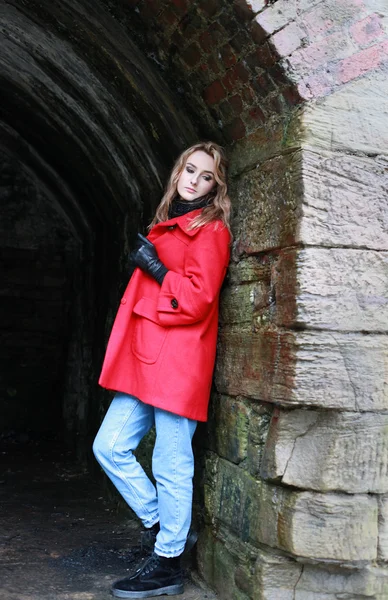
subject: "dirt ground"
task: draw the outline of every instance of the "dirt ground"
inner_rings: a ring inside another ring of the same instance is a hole
[[[112,581],[130,573],[142,557],[139,542],[140,525],[134,520],[127,520],[101,494],[101,489],[93,478],[73,462],[68,455],[59,452],[50,444],[43,445],[30,441],[24,441],[0,446],[0,600],[104,600],[112,597],[109,592]],[[177,596],[183,600],[212,600],[216,597],[209,591],[194,584],[190,576],[190,557],[185,562],[186,583],[184,595]]]

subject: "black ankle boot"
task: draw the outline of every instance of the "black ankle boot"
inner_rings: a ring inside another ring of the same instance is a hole
[[[180,557],[166,558],[160,556],[153,552],[149,558],[135,576],[125,578],[114,583],[112,587],[112,596],[120,598],[147,598],[162,595],[173,595],[182,594],[184,590],[183,576],[180,564]]]

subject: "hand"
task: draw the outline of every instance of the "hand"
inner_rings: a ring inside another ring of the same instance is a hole
[[[136,266],[150,275],[161,285],[168,270],[165,266],[159,259],[156,249],[153,243],[139,233],[138,236],[138,240],[136,243],[134,248],[130,254],[130,261]]]

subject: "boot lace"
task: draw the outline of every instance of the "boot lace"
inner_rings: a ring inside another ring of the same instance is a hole
[[[159,565],[159,557],[154,552],[146,561],[143,566],[141,570],[141,572],[148,575],[149,574]]]

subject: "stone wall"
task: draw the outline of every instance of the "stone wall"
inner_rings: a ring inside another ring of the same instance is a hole
[[[205,526],[198,553],[200,570],[224,598],[289,600],[300,599],[370,598],[382,600],[388,596],[388,573],[386,561],[387,428],[388,218],[386,184],[388,125],[385,101],[387,88],[382,49],[387,41],[385,16],[367,13],[373,6],[358,2],[359,17],[352,22],[343,2],[330,12],[330,2],[321,2],[305,15],[293,12],[298,4],[277,2],[261,11],[256,18],[274,39],[290,45],[294,32],[314,28],[319,41],[296,50],[287,46],[284,68],[291,68],[300,93],[313,100],[292,112],[282,144],[274,147],[274,139],[257,147],[257,133],[234,145],[232,195],[236,205],[234,220],[234,249],[227,287],[223,290],[219,344],[212,418],[205,437],[208,446],[204,480]],[[355,51],[354,43],[373,44],[374,51]],[[284,23],[289,10],[294,13],[292,23]],[[375,52],[375,61],[361,62]],[[348,11],[357,9],[354,3],[348,3]]]

